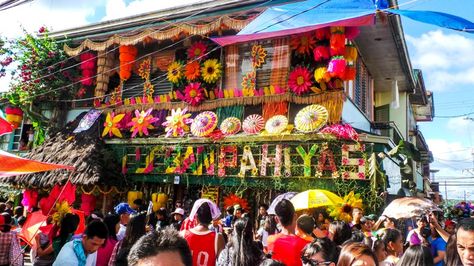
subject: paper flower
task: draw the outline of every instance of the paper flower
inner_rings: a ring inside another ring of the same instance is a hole
[[[199,41],[194,43],[193,43],[189,49],[187,51],[188,59],[202,59],[206,56],[207,48],[207,47],[203,42]]]
[[[329,47],[322,45],[318,45],[313,49],[313,53],[314,59],[316,62],[326,60],[330,58],[330,54]]]
[[[151,108],[146,111],[141,111],[135,110],[135,117],[131,119],[133,120],[127,125],[132,126],[132,127],[130,131],[132,132],[132,138],[136,136],[138,133],[141,137],[143,134],[147,135],[149,134],[148,129],[154,129],[152,123],[156,121],[157,119],[158,118],[154,118],[151,114],[152,108]]]
[[[330,81],[331,77],[327,72],[327,68],[325,67],[320,67],[316,69],[314,73],[314,77],[317,83],[326,83]]]
[[[183,76],[183,66],[180,62],[174,61],[168,68],[168,72],[167,76],[169,81],[174,84],[177,84]]]
[[[184,101],[189,104],[193,106],[197,106],[198,105],[204,100],[204,95],[202,87],[201,89],[201,84],[198,82],[194,82],[196,83],[191,83],[185,87],[185,90]]]
[[[102,138],[103,137],[108,134],[110,136],[108,137],[116,136],[122,138],[122,135],[118,127],[120,121],[124,118],[124,114],[120,114],[116,116],[115,117],[114,112],[110,113],[108,113],[106,117],[106,121],[104,123],[104,129],[102,134]]]
[[[315,30],[315,35],[316,39],[320,41],[323,40],[328,40],[330,38],[331,34],[329,27],[325,27],[323,28],[322,28]]]
[[[214,83],[220,78],[222,73],[221,66],[217,59],[209,59],[204,62],[203,68],[202,66],[201,70],[202,76],[204,81],[208,83]]]
[[[166,117],[166,120],[162,125],[166,127],[165,130],[167,132],[166,137],[169,137],[174,136],[172,137],[184,136],[185,133],[189,131],[189,124],[193,123],[191,117],[190,119],[191,114],[187,112],[187,107],[182,110],[179,108],[175,110],[173,109],[170,116]]]
[[[154,91],[154,85],[148,80],[144,82],[143,91],[143,95],[146,97],[151,97],[153,95]]]
[[[229,195],[223,198],[224,204],[224,208],[232,207],[236,205],[239,205],[244,211],[248,211],[249,209],[249,205],[246,199],[236,196],[238,195],[233,194],[229,194]]]
[[[290,73],[288,83],[289,88],[296,94],[299,95],[303,94],[309,91],[311,86],[311,73],[306,67],[298,66]]]
[[[252,93],[249,92],[252,91],[255,89],[256,83],[256,73],[255,71],[251,71],[251,72],[246,73],[243,77],[241,84],[242,86],[242,90],[244,95],[248,95]]]
[[[346,60],[341,56],[334,56],[329,63],[327,70],[327,72],[332,76],[330,77],[344,78],[346,65]]]
[[[314,36],[310,35],[312,34],[307,33],[307,34],[298,35],[293,37],[292,38],[290,42],[290,46],[293,51],[294,49],[296,53],[301,55],[310,54],[314,47],[316,42]]]
[[[264,64],[266,56],[267,56],[267,51],[260,45],[253,45],[251,52],[251,55],[252,65],[254,68],[258,68],[262,66]]]
[[[185,75],[187,80],[189,81],[193,81],[199,78],[200,76],[200,66],[199,62],[195,61],[191,61],[193,62],[188,62],[188,63],[185,67]]]
[[[358,194],[354,194],[354,191],[351,191],[348,195],[344,196],[343,201],[340,203],[335,204],[337,205],[329,206],[328,209],[329,215],[335,219],[338,220],[349,222],[352,220],[352,210],[355,208],[363,209],[363,203],[361,198],[360,200],[360,195]]]
[[[345,51],[345,37],[344,33],[338,32],[336,32],[331,34],[330,43],[330,52],[332,56],[335,56],[344,55]]]
[[[141,78],[147,80],[150,78],[151,64],[151,59],[149,58],[144,60],[143,60],[141,64],[139,66],[138,73]]]

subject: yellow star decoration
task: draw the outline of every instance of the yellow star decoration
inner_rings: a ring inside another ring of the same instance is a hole
[[[104,129],[102,134],[102,138],[103,137],[109,133],[109,137],[115,136],[121,138],[122,138],[122,135],[120,131],[117,126],[120,121],[124,118],[124,114],[120,114],[116,116],[115,117],[113,112],[107,114],[106,120],[104,123]]]

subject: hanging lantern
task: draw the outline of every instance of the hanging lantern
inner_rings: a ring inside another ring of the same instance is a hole
[[[131,45],[128,45],[124,46],[120,46],[119,49],[119,54],[120,68],[119,75],[122,81],[123,80],[127,80],[130,78],[132,71],[133,66],[133,62],[135,61],[137,53],[137,49],[135,46]]]
[[[22,112],[21,108],[15,107],[7,107],[5,110],[6,116],[6,120],[10,123],[12,124],[14,129],[18,128],[21,124],[23,119],[23,110]]]
[[[96,57],[93,53],[89,52],[80,55],[81,62],[80,64],[80,68],[82,72],[82,76],[81,81],[82,85],[86,86],[90,86],[93,85],[94,77],[96,69]]]
[[[345,69],[345,72],[343,80],[347,81],[351,80],[355,80],[356,76],[356,69],[354,65],[347,65]]]
[[[345,53],[344,58],[345,56],[346,61],[351,62],[355,62],[358,56],[358,53],[356,47],[351,44],[345,46]]]
[[[164,193],[160,193],[152,193],[151,197],[152,199],[153,207],[153,211],[155,211],[155,212],[161,208],[165,208],[168,200],[168,196]]]
[[[345,53],[345,35],[343,31],[333,31],[330,38],[330,52],[332,56],[337,56],[346,54]]]
[[[334,56],[329,63],[327,71],[332,76],[330,77],[344,78],[345,71],[346,65],[346,60],[341,56]]]

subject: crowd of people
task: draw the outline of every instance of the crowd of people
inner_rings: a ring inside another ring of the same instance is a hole
[[[26,219],[22,206],[13,208],[13,202],[0,203],[0,265],[24,265],[25,255],[30,248],[32,264],[40,266],[55,265],[101,266],[112,265],[192,265],[203,266],[240,265],[244,266],[271,265],[393,266],[398,265],[428,266],[432,265],[443,266],[474,265],[474,218],[464,218],[456,222],[449,220],[442,223],[438,214],[433,213],[403,221],[384,216],[364,215],[363,210],[354,208],[351,222],[332,221],[324,209],[296,212],[292,202],[283,198],[269,213],[267,204],[261,204],[252,216],[251,210],[245,210],[239,205],[228,207],[223,216],[218,206],[208,199],[198,199],[190,211],[185,211],[179,202],[172,213],[163,208],[154,213],[138,199],[132,206],[126,203],[120,203],[107,215],[96,212],[87,217],[85,229],[80,235],[75,233],[80,223],[79,215],[68,212],[57,225],[48,217],[46,224],[40,227],[31,247],[22,242],[18,235]]]

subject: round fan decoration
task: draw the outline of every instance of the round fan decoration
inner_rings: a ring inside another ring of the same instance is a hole
[[[325,107],[320,105],[314,104],[315,105],[310,105],[304,108],[298,112],[295,118],[295,126],[297,130],[307,133],[312,132],[316,132],[326,124],[328,120],[328,112]]]
[[[251,115],[246,118],[245,119],[242,124],[243,131],[248,134],[256,134],[260,132],[264,127],[265,123],[263,117],[257,114],[252,114],[254,115]]]
[[[218,119],[216,114],[213,112],[209,111],[205,111],[196,116],[193,121],[191,125],[191,130],[192,134],[198,137],[204,137],[210,135],[214,130],[217,126]]]
[[[241,124],[240,120],[236,117],[231,117],[227,118],[221,123],[220,128],[221,132],[226,135],[232,135],[238,133],[241,129]]]
[[[281,115],[277,115],[272,117],[266,122],[265,126],[265,130],[270,134],[279,134],[281,133],[287,128],[288,124],[288,120],[286,116]]]

